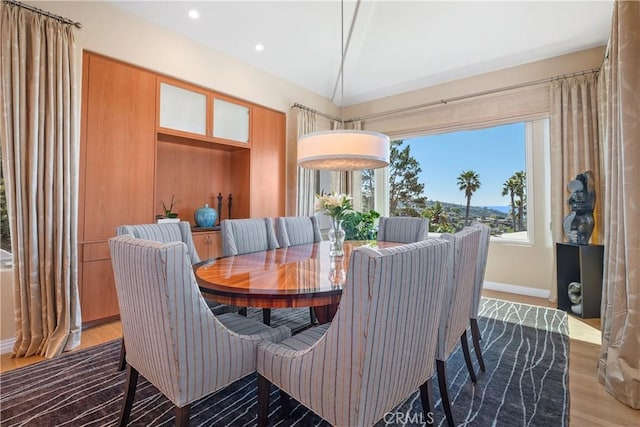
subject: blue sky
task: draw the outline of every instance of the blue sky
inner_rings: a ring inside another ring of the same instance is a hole
[[[428,199],[461,204],[466,204],[464,193],[457,188],[457,178],[462,171],[472,169],[478,174],[481,185],[479,190],[472,197],[471,204],[477,206],[509,206],[509,198],[501,196],[503,183],[516,171],[525,170],[525,126],[523,122],[477,130],[452,132],[444,134],[406,139],[404,143],[410,142],[412,156],[417,159],[421,167],[420,182],[425,184],[425,194]]]

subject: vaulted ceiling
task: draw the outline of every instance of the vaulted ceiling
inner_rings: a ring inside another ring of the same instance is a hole
[[[569,1],[423,1],[377,0],[345,1],[343,13],[341,2],[333,0],[317,1],[263,1],[155,1],[113,2],[118,7],[227,54],[262,70],[333,100],[338,105],[349,105],[474,75],[582,50],[606,44],[610,26],[613,0]],[[344,87],[340,79],[341,39],[345,46]],[[196,10],[200,16],[195,20],[188,16],[190,10]],[[261,52],[255,49],[257,43],[265,47]]]

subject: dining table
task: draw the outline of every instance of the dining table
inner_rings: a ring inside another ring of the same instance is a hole
[[[383,248],[400,245],[400,243],[375,241],[345,241],[344,245],[345,255],[340,257],[330,257],[330,241],[323,241],[315,243],[293,246],[208,260],[194,265],[195,276],[203,296],[221,303],[242,307],[277,308],[313,307],[318,323],[330,322],[337,309],[345,284],[351,252],[360,246]]]

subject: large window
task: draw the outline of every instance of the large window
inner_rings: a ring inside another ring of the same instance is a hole
[[[365,171],[354,178],[354,196],[363,209],[373,209],[390,216],[425,216],[430,218],[430,232],[455,232],[468,223],[479,221],[490,226],[495,240],[514,242],[531,243],[533,238],[530,232],[533,226],[532,215],[534,208],[533,187],[532,183],[536,173],[544,175],[548,169],[547,165],[533,169],[532,149],[535,144],[545,145],[548,139],[547,119],[528,122],[520,122],[480,129],[459,131],[392,140],[391,165],[383,170]],[[543,186],[547,179],[539,176]]]

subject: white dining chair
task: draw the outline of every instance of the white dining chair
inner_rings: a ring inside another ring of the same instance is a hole
[[[404,243],[410,243],[428,239],[429,223],[429,218],[400,217],[379,217],[377,240]]]

